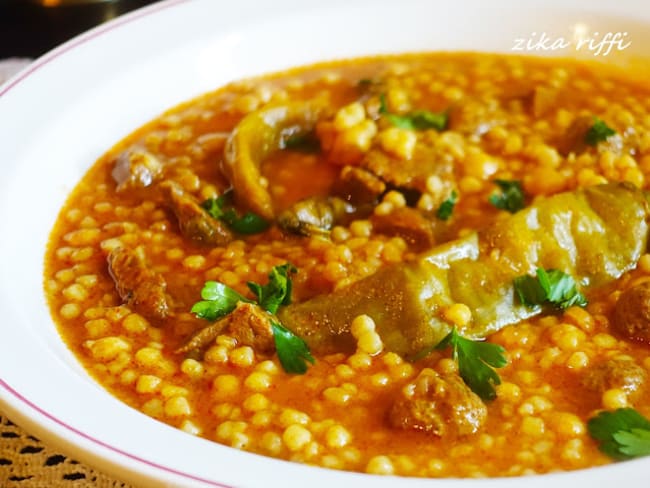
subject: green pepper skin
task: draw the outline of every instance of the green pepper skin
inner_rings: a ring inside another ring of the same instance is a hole
[[[373,318],[386,349],[408,357],[437,344],[451,329],[441,316],[443,307],[456,303],[465,303],[472,311],[472,321],[459,331],[464,337],[482,339],[507,325],[516,323],[540,313],[541,307],[527,307],[517,301],[512,279],[523,274],[534,274],[537,268],[558,269],[573,276],[581,289],[586,290],[606,284],[634,267],[646,248],[648,236],[648,203],[643,192],[628,184],[607,184],[560,194],[539,200],[522,211],[502,218],[485,230],[434,248],[411,262],[390,265],[369,276],[333,293],[319,296],[305,302],[289,306],[280,311],[280,318],[285,326],[305,339],[312,350],[323,353],[355,350],[355,343],[348,326],[357,315],[366,314]]]
[[[291,102],[283,104],[266,106],[245,116],[234,129],[225,148],[222,169],[232,185],[237,203],[267,220],[273,220],[275,215],[271,197],[268,190],[262,183],[260,167],[263,161],[273,152],[283,148],[287,138],[307,133],[313,129],[323,111],[322,106],[316,103],[304,102]]]

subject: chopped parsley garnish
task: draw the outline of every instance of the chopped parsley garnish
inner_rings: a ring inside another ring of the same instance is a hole
[[[436,214],[438,218],[444,221],[448,220],[451,216],[453,212],[455,206],[458,200],[458,196],[456,192],[452,191],[451,195],[445,200],[441,204],[438,209]]]
[[[399,128],[413,130],[419,130],[434,129],[438,131],[442,131],[446,129],[448,124],[448,112],[435,113],[425,110],[416,110],[404,115],[393,114],[389,112],[384,93],[380,97],[380,104],[379,113],[392,123],[391,124]]]
[[[314,365],[315,360],[311,354],[307,345],[302,339],[277,322],[271,321],[276,349],[280,361],[285,371],[290,373],[303,374],[307,371],[307,361]]]
[[[587,131],[585,135],[585,143],[592,146],[596,146],[599,142],[606,141],[608,137],[616,134],[615,130],[611,128],[601,119],[595,117],[593,124]]]
[[[266,285],[262,285],[252,282],[247,283],[250,290],[256,295],[258,304],[264,309],[275,315],[280,305],[287,305],[291,303],[292,283],[290,273],[295,273],[297,269],[287,262],[286,264],[279,266],[275,266],[268,275],[269,280]]]
[[[240,301],[251,303],[251,301],[247,299],[231,288],[219,282],[211,281],[206,281],[200,295],[204,299],[196,303],[192,306],[191,311],[198,317],[210,321],[214,321],[232,312]]]
[[[303,340],[278,322],[274,315],[280,306],[291,303],[292,283],[290,275],[297,271],[290,263],[279,266],[275,266],[268,275],[269,281],[265,286],[248,281],[247,286],[256,295],[257,301],[247,299],[231,288],[221,283],[213,281],[206,282],[201,292],[202,301],[195,303],[191,310],[197,317],[212,321],[219,319],[232,312],[236,308],[238,301],[256,304],[270,314],[270,321],[278,358],[287,373],[304,374],[307,369],[306,360],[313,364],[315,360],[311,354],[307,345]]]
[[[515,278],[513,284],[518,297],[521,303],[529,307],[541,305],[550,304],[560,309],[564,309],[574,306],[579,306],[583,307],[587,305],[587,301],[584,295],[577,290],[575,281],[573,277],[559,270],[550,269],[546,270],[538,267],[535,277],[526,275]]]
[[[493,181],[500,188],[501,192],[500,194],[491,195],[489,198],[489,202],[496,207],[503,210],[506,210],[511,213],[515,213],[525,207],[525,195],[520,181],[514,180],[505,180],[497,179]]]
[[[452,358],[457,362],[460,375],[469,388],[484,400],[492,400],[497,397],[494,386],[500,384],[500,378],[493,368],[500,368],[506,365],[507,361],[504,355],[505,350],[502,346],[495,344],[470,340],[459,335],[454,326],[450,333],[435,346],[436,351],[452,347]]]
[[[300,134],[293,134],[282,141],[280,148],[306,153],[317,153],[321,151],[320,141],[313,130],[309,132]]]
[[[366,88],[373,85],[377,83],[376,81],[370,78],[363,78],[358,80],[357,85],[358,88]]]
[[[228,191],[217,198],[211,198],[204,201],[201,205],[213,218],[223,221],[229,228],[238,233],[243,234],[254,234],[262,232],[269,228],[270,224],[264,219],[255,213],[249,212],[240,217],[231,205],[231,192]]]
[[[588,421],[587,426],[590,435],[600,443],[599,447],[602,452],[615,459],[623,460],[650,455],[650,421],[633,408],[621,408],[611,412],[605,411],[600,413]]]

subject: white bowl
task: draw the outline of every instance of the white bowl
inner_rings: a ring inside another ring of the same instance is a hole
[[[0,343],[0,409],[34,434],[84,462],[136,484],[178,486],[262,486],[303,487],[360,485],[395,486],[395,478],[378,477],[309,467],[246,453],[188,435],[158,422],[120,403],[92,380],[61,341],[47,309],[43,291],[43,257],[48,235],[61,204],[87,168],[114,143],[165,109],[234,79],[315,61],[377,53],[451,49],[511,52],[522,41],[540,41],[542,31],[554,41],[561,37],[573,44],[561,50],[528,50],[529,54],[575,56],[627,63],[650,55],[650,10],[639,0],[535,0],[522,5],[506,1],[457,0],[453,2],[417,0],[384,1],[318,0],[239,0],[231,2],[168,0],[101,26],[50,52],[0,88],[0,312],[2,332]],[[400,486],[473,487],[608,485],[624,480],[627,487],[648,486],[649,459],[569,473],[529,477],[523,479],[455,480],[399,479]],[[596,35],[626,33],[627,48],[598,56],[587,48],[576,50],[576,38]]]

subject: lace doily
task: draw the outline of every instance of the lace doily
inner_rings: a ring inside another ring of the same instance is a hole
[[[62,488],[66,487],[83,488],[129,488],[129,485],[102,474],[45,446],[36,438],[28,434],[22,429],[4,417],[0,415],[0,486],[4,488]]]

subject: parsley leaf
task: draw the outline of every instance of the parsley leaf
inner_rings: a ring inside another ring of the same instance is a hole
[[[472,341],[459,335],[454,326],[450,333],[436,345],[434,349],[441,350],[451,346],[452,350],[452,358],[457,362],[460,375],[466,384],[478,395],[485,400],[492,400],[497,397],[494,386],[500,384],[500,378],[493,368],[500,368],[506,365],[507,361],[504,355],[505,350],[502,346],[485,342]]]
[[[362,78],[358,80],[356,84],[357,88],[361,90],[365,90],[375,85],[379,85],[381,82],[377,80],[370,78]]]
[[[221,219],[234,231],[241,234],[254,234],[262,232],[269,228],[270,224],[257,214],[250,212],[245,213],[243,216],[239,217],[233,209],[228,209],[223,215]]]
[[[526,275],[515,278],[513,282],[515,290],[521,303],[529,307],[547,304],[551,304],[560,309],[565,309],[575,305],[583,307],[587,305],[587,301],[584,295],[577,291],[576,283],[573,277],[559,270],[545,270],[539,267],[536,271],[536,277]]]
[[[438,131],[442,131],[446,129],[448,125],[448,112],[435,113],[425,110],[416,110],[404,115],[393,114],[389,112],[384,94],[380,94],[380,104],[379,113],[382,115],[395,126],[402,129],[417,130],[435,129]]]
[[[514,180],[505,180],[497,179],[493,181],[501,190],[500,194],[491,195],[489,198],[489,202],[497,208],[509,211],[510,213],[514,213],[524,208],[525,206],[525,195],[520,181]]]
[[[452,190],[450,197],[443,201],[439,207],[436,214],[438,218],[444,221],[448,220],[451,216],[453,212],[455,205],[458,200],[458,196],[456,192]]]
[[[388,114],[389,112],[386,99],[386,95],[383,93],[379,95],[379,103],[380,101],[379,110],[379,114],[382,115]]]
[[[584,139],[585,143],[592,146],[596,146],[600,141],[606,141],[608,137],[616,134],[615,130],[611,128],[601,119],[597,117],[594,117],[593,125],[589,128],[585,134],[585,138]]]
[[[271,225],[264,219],[256,214],[249,212],[239,217],[234,209],[230,206],[232,193],[228,191],[217,198],[211,198],[204,201],[201,205],[209,214],[213,218],[220,220],[227,224],[229,228],[241,234],[255,234],[265,231]]]
[[[219,282],[211,281],[206,281],[200,295],[204,299],[196,303],[192,306],[191,310],[197,317],[212,321],[214,321],[228,314],[234,310],[238,302],[241,301],[252,303],[251,301],[245,298],[231,288]]]
[[[257,296],[257,301],[262,308],[272,313],[276,313],[280,305],[287,305],[291,303],[292,283],[289,273],[295,273],[297,269],[287,262],[286,264],[279,266],[275,266],[268,275],[269,280],[266,285],[262,285],[252,282],[247,283],[248,287]]]
[[[601,451],[615,459],[629,459],[642,456],[650,455],[650,421],[633,408],[622,408],[611,412],[605,411],[590,419],[587,424],[590,435],[600,443],[599,447]]]
[[[213,281],[206,282],[201,292],[202,301],[195,303],[191,310],[197,317],[212,321],[216,320],[230,313],[235,309],[238,302],[256,303],[269,314],[275,345],[279,360],[286,372],[291,373],[304,374],[307,369],[306,361],[315,362],[306,343],[299,337],[276,321],[274,315],[281,305],[291,304],[292,283],[290,275],[296,272],[296,268],[287,262],[286,264],[274,267],[268,275],[269,281],[265,286],[252,282],[247,283],[248,287],[256,295],[257,301],[247,299],[231,288],[221,283]]]
[[[286,149],[306,153],[317,153],[321,151],[320,141],[313,130],[302,134],[294,134],[284,139],[281,144],[281,149]]]
[[[277,322],[271,321],[276,349],[280,361],[285,371],[289,373],[304,374],[307,369],[307,361],[314,365],[315,360],[311,354],[305,341]]]

